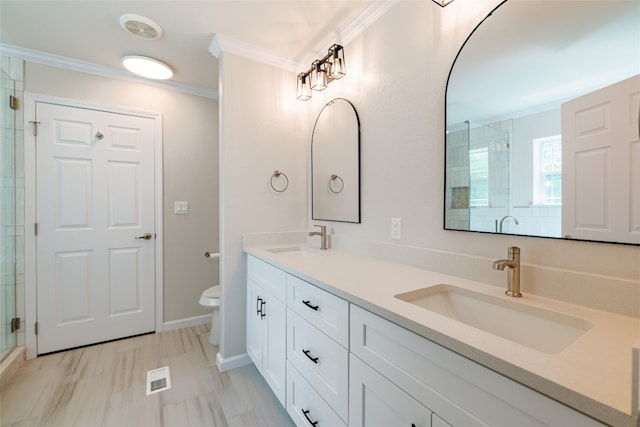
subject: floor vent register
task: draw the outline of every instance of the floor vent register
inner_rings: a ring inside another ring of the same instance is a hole
[[[168,365],[167,366],[153,370],[147,371],[146,391],[146,395],[149,395],[163,391],[171,388],[170,374]]]

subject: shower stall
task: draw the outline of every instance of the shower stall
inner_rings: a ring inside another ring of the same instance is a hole
[[[503,226],[502,232],[508,231],[508,227],[513,225],[500,220],[509,215],[510,207],[510,134],[507,123],[499,123],[489,126],[466,121],[460,125],[449,127],[446,140],[446,221],[445,225],[448,229],[493,232],[498,232],[497,226]]]
[[[0,55],[0,89],[1,93],[0,120],[1,133],[0,140],[0,361],[4,360],[18,345],[24,345],[25,335],[20,318],[24,319],[24,291],[25,287],[24,254],[25,233],[24,220],[25,185],[24,166],[23,93],[22,62]]]

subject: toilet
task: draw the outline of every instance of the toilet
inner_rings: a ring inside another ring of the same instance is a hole
[[[213,309],[210,334],[209,343],[215,346],[219,346],[219,317],[220,295],[220,286],[216,285],[205,289],[200,297],[199,304],[204,307],[209,307]]]

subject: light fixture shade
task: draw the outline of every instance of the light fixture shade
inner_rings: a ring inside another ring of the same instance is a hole
[[[297,99],[305,101],[311,98],[311,92],[308,75],[304,73],[299,73],[297,80]]]
[[[318,91],[326,90],[327,84],[327,78],[326,65],[318,60],[317,60],[312,63],[311,72],[311,89]]]
[[[339,79],[343,77],[346,73],[346,68],[344,56],[344,50],[342,46],[336,44],[332,46],[329,50],[330,56],[328,60],[330,64],[329,75],[330,79]]]
[[[173,75],[173,71],[167,64],[152,58],[136,55],[133,55],[122,58],[122,63],[125,68],[136,74],[146,78],[164,80],[171,78]]]

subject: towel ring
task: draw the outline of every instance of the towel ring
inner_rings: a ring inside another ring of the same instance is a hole
[[[285,173],[278,170],[275,170],[273,174],[270,179],[270,187],[275,191],[279,193],[286,191],[289,185],[289,180],[286,174]],[[284,187],[283,187],[279,189],[274,185],[274,179],[280,178],[281,176],[284,177]]]
[[[335,174],[332,174],[329,180],[328,185],[329,191],[334,194],[338,194],[342,192],[344,188],[344,182],[341,177]],[[339,189],[335,190],[331,183],[339,183],[337,188]]]

